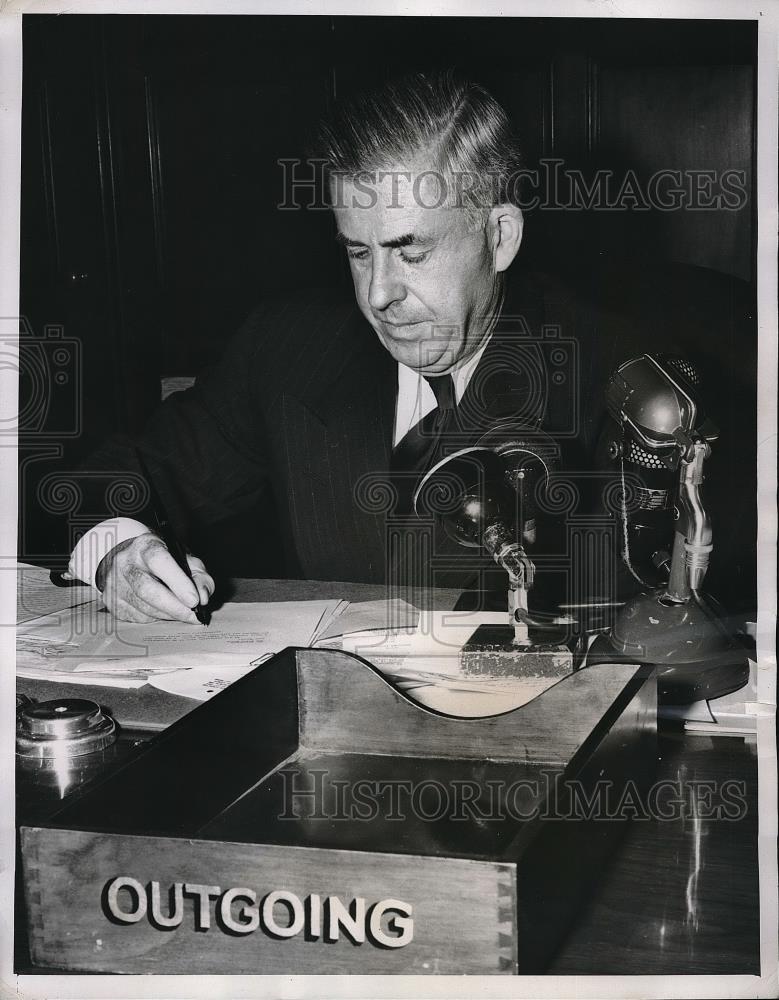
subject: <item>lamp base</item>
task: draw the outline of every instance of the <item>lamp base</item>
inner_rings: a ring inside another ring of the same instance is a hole
[[[459,653],[462,673],[467,676],[490,678],[527,678],[540,677],[559,678],[571,674],[574,669],[574,656],[569,647],[552,639],[542,642],[534,642],[526,647],[519,647],[513,643],[514,630],[510,626],[490,625],[480,625]]]

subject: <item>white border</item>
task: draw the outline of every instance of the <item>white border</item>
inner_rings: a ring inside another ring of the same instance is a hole
[[[776,20],[776,0],[620,0],[557,0],[552,7],[548,0],[517,0],[510,11],[502,0],[439,0],[429,3],[412,0],[392,3],[387,0],[349,0],[338,2],[331,0],[223,0],[72,0],[6,0],[5,4],[0,0],[0,13],[63,13],[82,14],[119,13],[239,15],[243,14],[314,15],[339,15],[490,17],[598,17],[619,20],[630,18],[647,19],[709,19],[738,20],[765,19],[766,23]]]
[[[777,348],[777,62],[779,58],[779,10],[776,0],[654,0],[560,0],[551,11],[549,0],[515,0],[510,15],[526,17],[684,18],[758,20],[758,265],[759,383],[759,526],[758,715],[762,976],[581,977],[441,977],[208,977],[15,977],[12,973],[9,932],[12,913],[13,810],[9,762],[13,760],[13,652],[13,630],[0,628],[0,662],[5,672],[0,709],[0,773],[5,794],[0,833],[3,860],[0,932],[3,936],[0,996],[84,999],[88,997],[295,997],[468,997],[559,997],[584,998],[775,997],[779,992],[777,979],[776,738],[774,719],[776,680],[774,629],[776,618],[776,463],[777,441],[776,396]],[[18,255],[22,13],[277,14],[479,16],[507,16],[506,3],[498,1],[417,3],[368,0],[336,3],[292,0],[264,4],[258,0],[189,0],[185,3],[160,0],[71,0],[0,0],[0,317],[18,315]],[[0,448],[0,530],[1,552],[15,552],[16,490],[15,454],[12,448]],[[0,367],[0,415],[16,402],[17,385],[14,371]],[[8,622],[10,573],[0,573],[0,605]]]
[[[16,588],[15,555],[17,544],[17,450],[13,439],[0,437],[0,671],[0,808],[0,900],[7,901],[0,907],[1,989],[14,979],[6,974],[12,964],[11,951],[13,938],[14,803],[13,799],[15,754],[15,629],[7,624],[15,621]],[[21,125],[21,19],[0,16],[0,329],[3,339],[0,349],[0,419],[6,428],[18,410],[18,347],[6,338],[18,336],[19,280]]]

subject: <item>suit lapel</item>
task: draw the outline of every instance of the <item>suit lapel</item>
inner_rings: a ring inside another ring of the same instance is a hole
[[[544,359],[538,345],[539,332],[543,322],[543,305],[534,289],[526,287],[521,275],[508,285],[504,305],[494,330],[460,403],[460,413],[464,430],[471,434],[482,433],[497,421],[509,418],[519,426],[533,428],[538,426],[545,413],[547,397],[547,381]]]
[[[281,397],[286,453],[286,488],[293,535],[303,573],[307,578],[385,582],[387,539],[393,505],[389,474],[397,388],[396,364],[357,309],[326,334],[329,338],[316,365],[308,368],[306,379]],[[501,317],[459,406],[463,432],[461,446],[472,444],[499,419],[511,419],[516,426],[536,429],[549,413],[549,375],[545,352],[539,345],[545,331],[544,300],[537,288],[518,274],[509,285]],[[447,554],[451,547],[438,531],[434,550]],[[452,552],[458,562],[464,551]],[[448,580],[435,580],[442,587]]]
[[[392,438],[396,389],[395,361],[382,349],[369,326],[357,312],[338,332],[324,354],[321,365],[302,393],[286,393],[281,399],[288,453],[287,478],[290,517],[302,569],[307,578],[382,582],[385,576],[385,509],[384,504]]]

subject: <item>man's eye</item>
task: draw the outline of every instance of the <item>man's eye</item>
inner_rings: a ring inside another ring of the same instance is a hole
[[[361,260],[365,259],[368,255],[368,251],[366,249],[354,250],[349,249],[347,252],[349,259],[356,260]]]
[[[411,264],[419,264],[425,261],[429,255],[429,251],[416,254],[409,254],[403,253],[401,256],[404,262]]]

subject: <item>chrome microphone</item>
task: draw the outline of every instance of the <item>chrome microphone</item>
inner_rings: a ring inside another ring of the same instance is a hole
[[[653,529],[674,526],[674,546],[670,557],[659,548],[651,555],[656,566],[665,565],[668,570],[667,594],[670,600],[684,602],[702,586],[712,548],[712,530],[701,494],[704,461],[710,454],[710,443],[718,438],[718,431],[706,415],[700,393],[700,379],[693,365],[677,356],[644,354],[621,365],[612,375],[605,397],[611,421],[606,446],[609,459],[619,463],[624,541],[623,558],[633,575],[642,580],[634,569],[630,549],[630,527],[634,538],[645,528]]]
[[[643,590],[626,601],[617,616],[607,640],[600,636],[588,654],[589,663],[613,657],[656,665],[658,672],[658,694],[661,702],[684,703],[718,696],[740,688],[749,679],[748,655],[726,629],[720,610],[700,592],[713,548],[712,528],[701,492],[704,464],[719,433],[704,411],[698,374],[690,363],[676,356],[645,354],[623,363],[612,375],[605,398],[611,420],[606,442],[609,459],[619,468],[624,562]],[[653,527],[650,537],[674,532],[670,557],[658,545],[652,561],[668,568],[667,580],[648,585],[635,570],[632,545],[645,527]]]

